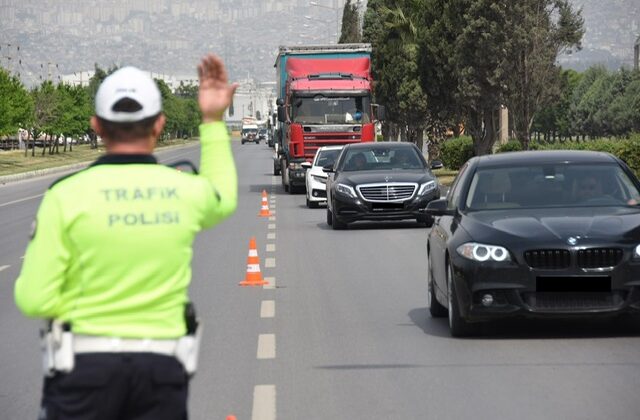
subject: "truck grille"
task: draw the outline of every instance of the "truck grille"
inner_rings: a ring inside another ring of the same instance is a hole
[[[571,256],[569,250],[553,249],[531,250],[524,253],[525,260],[530,267],[541,269],[564,269],[570,267],[571,263]]]
[[[613,267],[619,264],[623,256],[623,251],[618,248],[594,248],[592,249],[582,249],[577,251],[577,265],[581,268],[596,268]]]
[[[386,183],[384,184],[365,184],[357,186],[357,189],[365,200],[371,202],[399,202],[408,200],[413,196],[418,185],[414,183]]]

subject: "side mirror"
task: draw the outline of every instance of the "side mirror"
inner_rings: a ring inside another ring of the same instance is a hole
[[[438,160],[433,160],[431,163],[430,168],[433,169],[440,169],[444,167],[442,161]]]
[[[376,119],[379,121],[384,121],[386,117],[386,111],[384,106],[382,105],[378,105],[376,108]]]
[[[448,209],[448,203],[446,198],[442,198],[444,199],[439,199],[431,201],[427,206],[425,210],[426,214],[434,216],[442,216],[446,215],[451,216],[455,215],[456,211],[452,209]]]
[[[283,99],[282,98],[278,98],[276,101],[276,105],[279,106],[283,106],[285,103]]]
[[[322,168],[323,172],[328,173],[334,173],[335,171],[333,167],[333,165],[327,165]]]
[[[285,122],[286,120],[286,115],[284,106],[278,106],[277,113],[278,121],[281,122]]]
[[[312,166],[313,165],[309,162],[305,162],[307,161],[301,163],[301,167],[305,168],[306,169],[310,169]]]

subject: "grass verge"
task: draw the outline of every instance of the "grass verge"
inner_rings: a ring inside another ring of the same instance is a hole
[[[12,175],[21,173],[70,165],[83,162],[92,161],[104,153],[104,148],[92,149],[89,144],[74,145],[73,151],[62,152],[62,148],[58,154],[49,155],[47,151],[43,157],[42,152],[42,148],[36,148],[35,156],[31,157],[31,149],[28,154],[25,158],[24,150],[0,151],[0,176],[7,175]],[[166,147],[193,143],[195,139],[182,140],[184,139],[176,139],[158,143],[157,150]]]

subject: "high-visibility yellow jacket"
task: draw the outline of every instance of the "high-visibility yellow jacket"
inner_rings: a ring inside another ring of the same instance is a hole
[[[31,242],[28,246],[20,276],[15,284],[15,298],[17,305],[27,316],[57,319],[70,322],[75,333],[93,335],[136,338],[175,338],[185,334],[184,309],[191,276],[192,243],[199,230],[213,226],[233,213],[237,205],[237,175],[225,123],[201,124],[201,163],[199,175],[187,173],[159,164],[152,155],[104,155],[88,168],[53,184],[46,193],[38,211]]]

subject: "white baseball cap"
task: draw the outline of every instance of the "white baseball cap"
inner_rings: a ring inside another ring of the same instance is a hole
[[[162,101],[160,92],[156,84],[148,74],[134,67],[123,67],[110,75],[102,82],[96,94],[95,103],[96,115],[102,119],[114,122],[136,122],[159,114],[162,109]],[[114,106],[120,101],[126,98],[132,100],[140,106],[133,107],[139,109],[132,111],[114,110]]]

